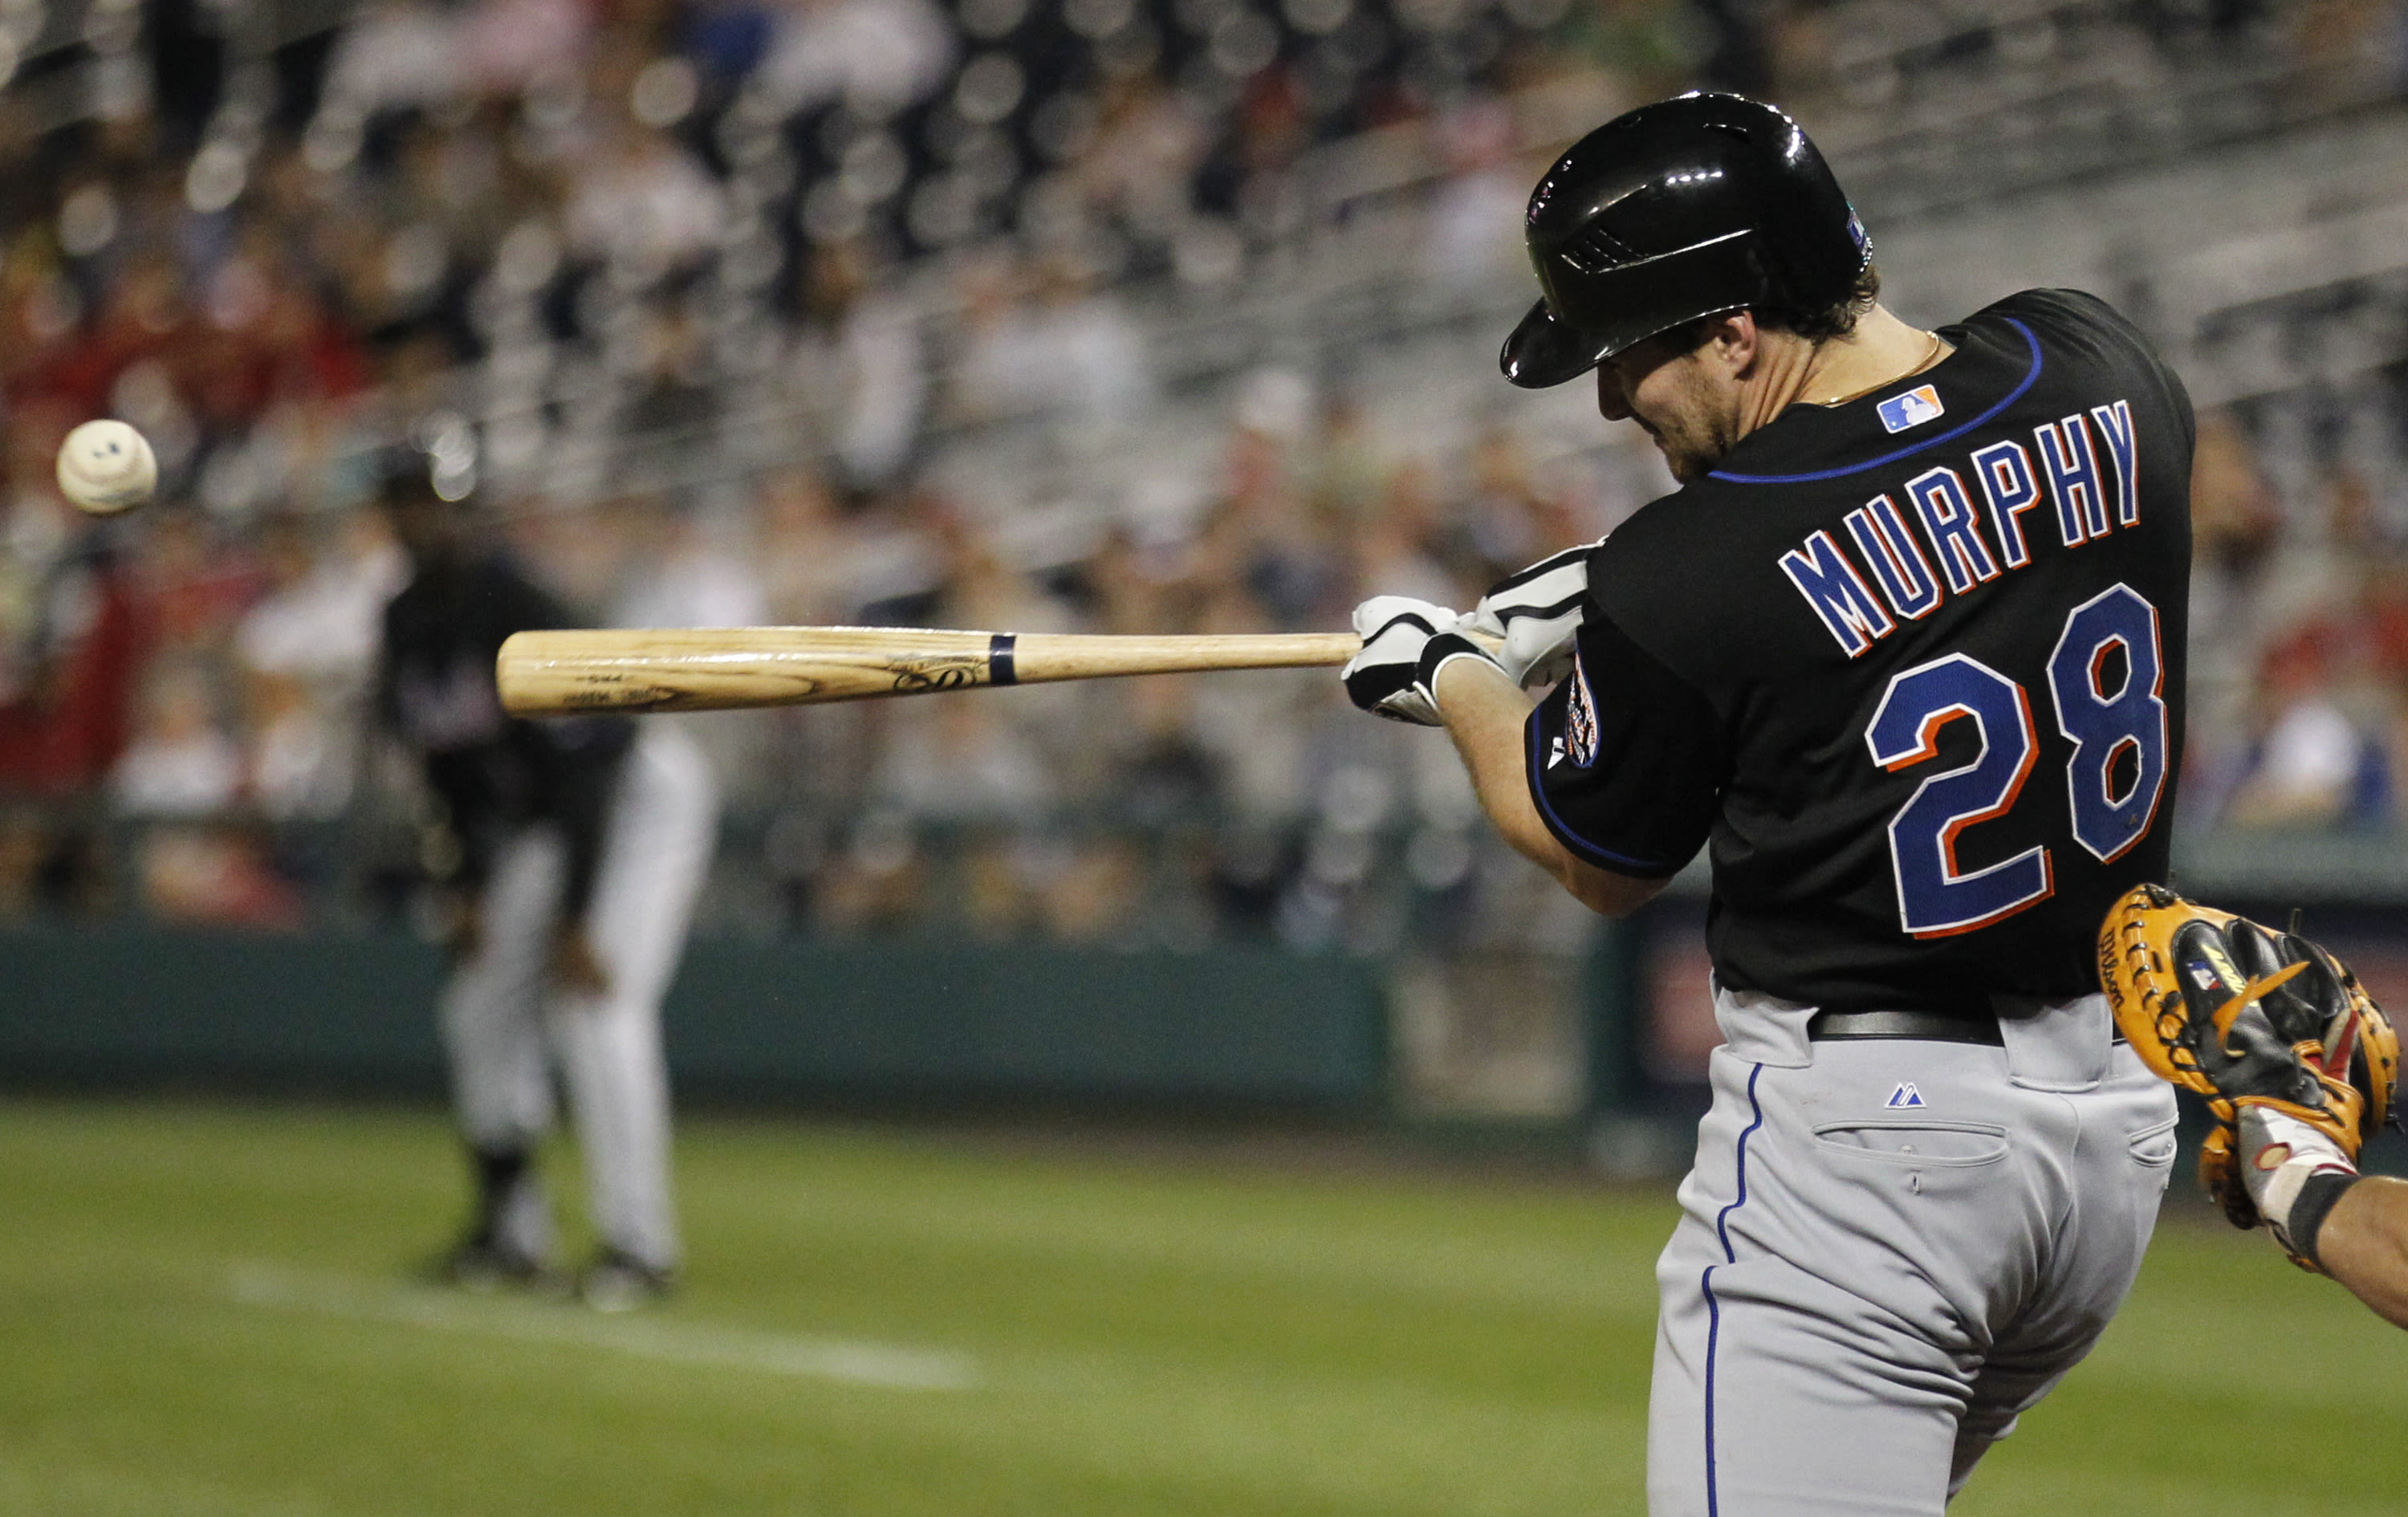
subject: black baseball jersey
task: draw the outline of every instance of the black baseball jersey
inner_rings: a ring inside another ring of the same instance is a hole
[[[481,885],[503,840],[517,827],[543,821],[560,825],[567,855],[562,910],[566,918],[582,913],[595,878],[609,804],[634,732],[628,719],[593,717],[538,722],[509,718],[500,706],[494,665],[500,644],[515,631],[579,625],[561,605],[504,557],[492,556],[417,575],[386,608],[377,704],[381,717],[420,756],[429,786],[442,799],[462,855],[457,882]]]
[[[1711,838],[1713,888],[1708,944],[1721,983],[1825,1008],[1988,1011],[1993,992],[2062,998],[2096,990],[2094,937],[2107,907],[2134,882],[2164,880],[2182,748],[2193,413],[2180,381],[2110,307],[2078,292],[2028,291],[1941,331],[1956,351],[1933,367],[1839,406],[1794,405],[1735,446],[1711,475],[1643,508],[1594,551],[1575,670],[1535,709],[1526,731],[1532,797],[1550,830],[1581,859],[1627,876],[1668,877]]]

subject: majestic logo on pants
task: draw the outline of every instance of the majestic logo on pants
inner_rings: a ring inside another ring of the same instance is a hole
[[[1915,1084],[1911,1081],[1898,1083],[1885,1105],[1890,1109],[1924,1108],[1926,1103]]]

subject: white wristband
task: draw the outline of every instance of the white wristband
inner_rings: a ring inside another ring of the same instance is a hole
[[[2309,1177],[2319,1172],[2356,1173],[2356,1166],[2329,1137],[2314,1125],[2280,1110],[2261,1105],[2242,1105],[2237,1117],[2243,1181],[2260,1214],[2278,1230],[2287,1235],[2291,1210]]]

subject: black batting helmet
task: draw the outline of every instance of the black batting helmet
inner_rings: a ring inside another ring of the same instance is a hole
[[[1790,117],[1771,107],[1730,93],[1693,93],[1629,111],[1581,139],[1557,161],[1534,189],[1526,219],[1526,242],[1544,295],[1505,342],[1499,362],[1507,379],[1526,389],[1569,381],[1639,341],[1696,319],[1745,308],[1799,312],[1821,310],[1846,301],[1870,261],[1870,238],[1817,150]]]

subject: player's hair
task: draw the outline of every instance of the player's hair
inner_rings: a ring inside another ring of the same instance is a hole
[[[1797,308],[1772,301],[1749,308],[1760,327],[1788,332],[1809,341],[1817,343],[1848,336],[1876,303],[1882,283],[1877,264],[1869,261],[1844,299],[1813,308]],[[1697,318],[1671,330],[1667,336],[1681,351],[1693,351],[1704,342],[1713,324],[1728,312]]]
[[[1799,310],[1776,305],[1755,308],[1759,324],[1790,332],[1809,341],[1819,342],[1851,335],[1860,319],[1874,308],[1882,283],[1878,265],[1869,260],[1845,298],[1816,308]]]

